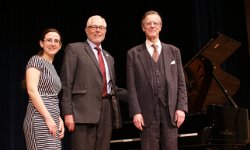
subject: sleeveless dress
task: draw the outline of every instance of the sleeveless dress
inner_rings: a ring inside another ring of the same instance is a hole
[[[27,64],[26,69],[33,67],[40,71],[40,77],[38,85],[38,90],[45,105],[57,125],[57,130],[59,127],[59,118],[60,114],[58,94],[61,89],[61,82],[59,77],[53,65],[49,62],[43,58],[37,55],[33,55],[30,59]],[[57,131],[56,138],[53,138],[49,131],[44,119],[34,106],[30,98],[29,101],[26,112],[26,115],[24,119],[23,127],[26,143],[27,150],[61,150],[61,141],[58,137],[59,135],[59,131]]]

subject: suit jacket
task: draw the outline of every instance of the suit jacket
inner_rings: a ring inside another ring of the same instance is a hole
[[[131,48],[127,53],[127,85],[129,104],[129,113],[132,118],[135,114],[142,113],[144,120],[145,126],[149,126],[151,124],[154,112],[155,106],[158,101],[157,101],[153,91],[153,77],[151,64],[149,54],[146,47],[145,43]],[[163,58],[165,73],[165,78],[167,90],[167,96],[166,98],[168,106],[172,124],[176,126],[175,117],[175,112],[177,109],[182,110],[186,113],[188,111],[187,104],[187,97],[185,81],[180,52],[178,48],[174,46],[169,44],[162,43],[162,51],[161,51]]]
[[[101,111],[102,99],[102,75],[96,57],[86,40],[85,42],[81,42],[71,43],[66,46],[61,71],[62,93],[61,103],[62,111],[62,115],[68,115],[73,114],[75,123],[97,123],[99,120]],[[104,56],[107,62],[107,63],[111,79],[115,86],[115,77],[114,60],[112,56],[107,52],[103,51]],[[117,87],[113,87],[114,90]]]

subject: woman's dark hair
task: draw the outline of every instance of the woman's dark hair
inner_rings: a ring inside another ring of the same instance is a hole
[[[61,35],[59,31],[57,29],[53,28],[47,28],[49,29],[45,29],[42,33],[40,39],[41,40],[43,41],[45,37],[46,34],[50,32],[54,32],[58,33],[60,37],[62,36]],[[61,39],[61,40],[62,40],[63,39]]]

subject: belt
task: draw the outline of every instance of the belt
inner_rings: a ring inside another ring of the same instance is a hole
[[[102,99],[111,99],[112,97],[112,95],[108,94],[106,96],[102,96]]]

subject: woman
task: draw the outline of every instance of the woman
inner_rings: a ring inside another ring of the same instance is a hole
[[[61,149],[61,140],[64,136],[64,124],[60,114],[58,94],[61,89],[61,82],[59,77],[52,63],[54,58],[54,57],[61,48],[62,44],[61,41],[61,36],[58,30],[51,28],[44,31],[39,42],[42,49],[38,54],[31,57],[27,64],[26,69],[26,84],[27,92],[29,97],[29,101],[26,114],[24,121],[23,128],[26,142],[27,150],[36,150],[40,149],[45,150],[57,150]]]

